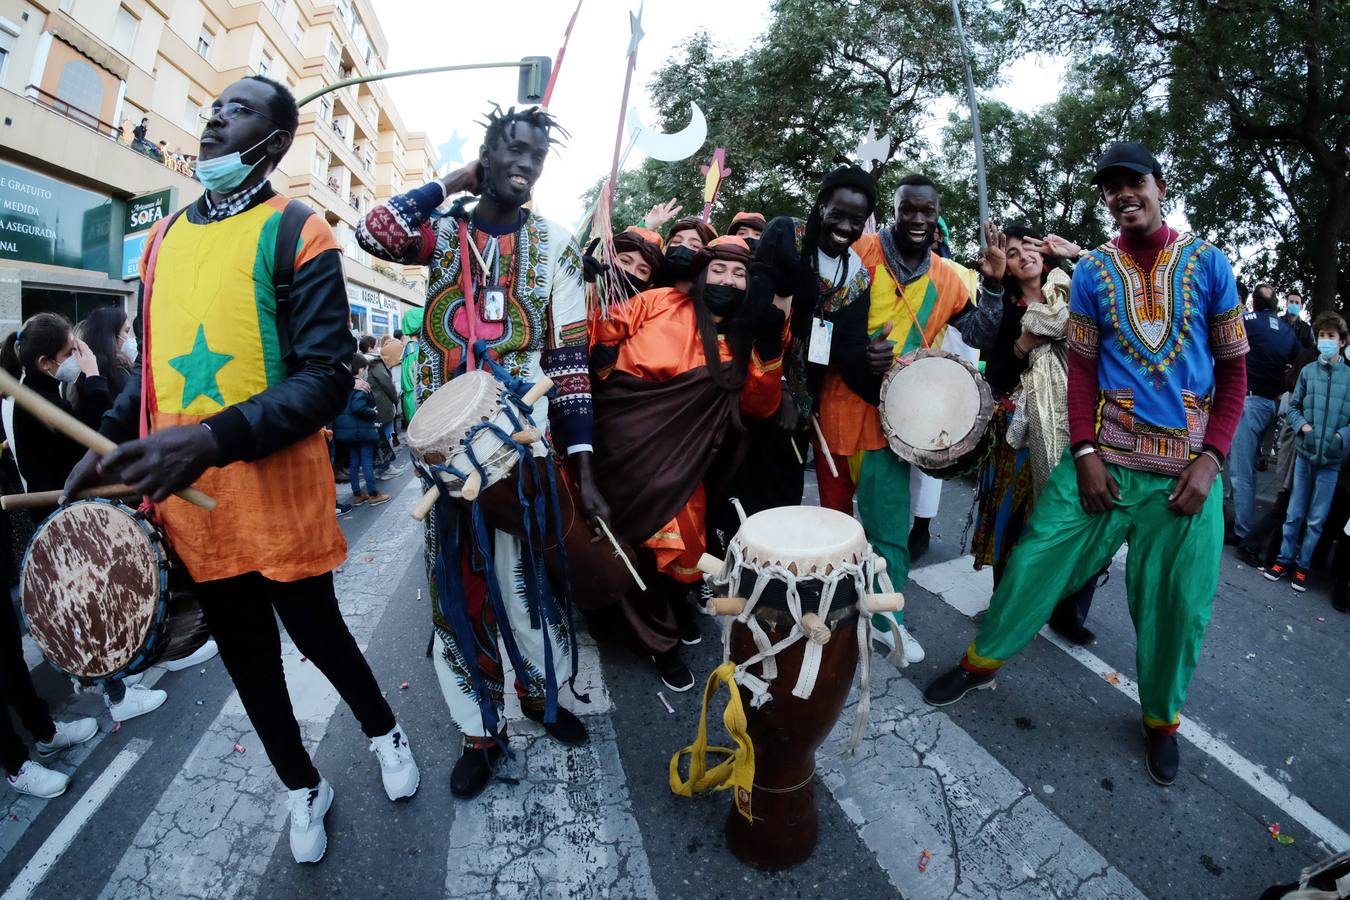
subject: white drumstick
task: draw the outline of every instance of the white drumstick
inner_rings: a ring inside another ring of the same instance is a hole
[[[624,563],[634,580],[641,590],[645,592],[647,587],[630,560],[604,520],[597,516],[596,520],[602,530],[613,546],[617,555]]]
[[[813,414],[811,419],[819,444],[819,446],[832,477],[838,478],[838,472],[835,464],[833,460],[831,451],[822,430],[817,417]]]
[[[800,465],[804,465],[804,460],[795,442],[795,438],[788,434],[788,439],[789,443],[792,448],[798,464]]]

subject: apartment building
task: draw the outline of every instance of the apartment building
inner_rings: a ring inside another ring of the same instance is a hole
[[[221,89],[243,75],[261,74],[286,84],[300,97],[339,80],[382,72],[389,45],[368,0],[0,0],[0,333],[13,328],[28,314],[47,308],[81,319],[93,305],[135,299],[134,262],[150,225],[201,192],[190,173],[204,114]],[[394,330],[403,310],[423,304],[423,273],[374,261],[355,244],[355,222],[376,202],[435,176],[437,154],[424,135],[408,131],[379,82],[339,89],[303,107],[294,146],[271,181],[282,194],[302,199],[326,216],[343,248],[354,330],[381,334]],[[145,141],[134,140],[132,133],[145,120]]]

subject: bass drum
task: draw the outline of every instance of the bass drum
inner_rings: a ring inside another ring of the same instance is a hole
[[[992,446],[991,422],[995,405],[990,387],[973,364],[958,355],[938,349],[920,349],[898,358],[881,383],[879,408],[881,425],[890,447],[898,456],[935,478],[951,479],[974,473]]]

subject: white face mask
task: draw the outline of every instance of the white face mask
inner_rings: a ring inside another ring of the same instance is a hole
[[[120,348],[120,354],[129,361],[134,362],[137,357],[138,349],[138,345],[137,340],[133,337],[128,337],[122,344]]]
[[[68,384],[74,383],[78,378],[80,374],[79,362],[73,353],[59,365],[54,377],[59,381]]]

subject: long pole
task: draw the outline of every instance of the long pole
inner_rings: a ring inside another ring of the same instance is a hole
[[[978,104],[971,62],[972,51],[967,40],[959,7],[959,0],[951,0],[955,19],[956,30],[963,49],[962,57],[964,68],[968,100],[971,115],[977,174],[977,185],[980,225],[978,229],[981,247],[985,247],[985,238],[983,224],[989,220],[989,212],[986,173]]]
[[[324,87],[300,99],[297,105],[302,107],[322,95],[341,88],[354,85],[399,77],[454,71],[496,68],[520,68],[522,63],[518,60],[508,62],[499,62],[452,65],[383,73],[346,79]]]
[[[546,108],[549,106],[556,83],[560,73],[572,31],[575,25],[583,0],[578,0],[577,5],[570,19],[565,31],[563,42],[558,52],[541,105]]]

